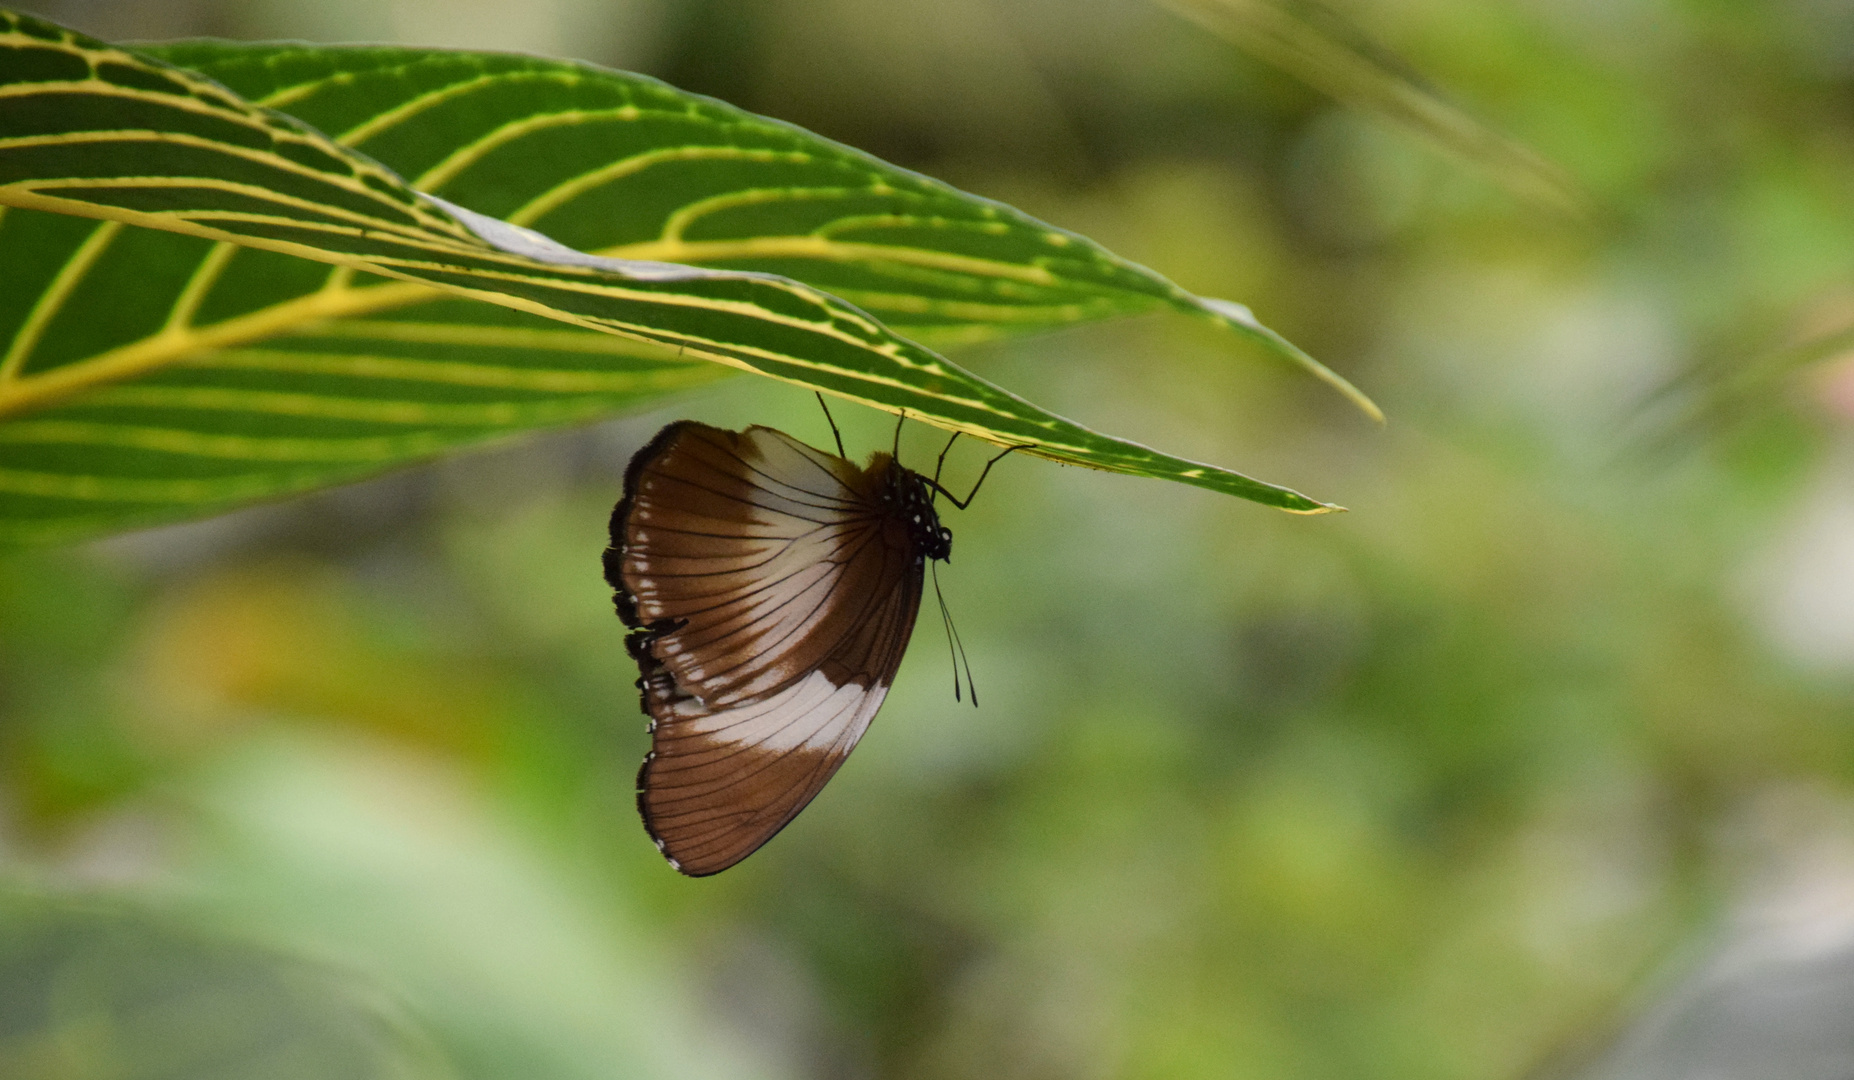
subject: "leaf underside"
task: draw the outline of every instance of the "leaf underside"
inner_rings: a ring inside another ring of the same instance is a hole
[[[793,128],[636,76],[530,57],[399,49],[181,43],[127,52],[25,16],[0,13],[0,430],[0,540],[46,542],[183,517],[344,481],[455,447],[644,408],[738,368],[768,375],[1064,462],[1185,482],[1301,513],[1331,508],[1295,492],[1086,430],[980,379],[911,339],[972,340],[1169,307],[1217,322],[1349,389],[1234,305],[1199,298],[1077,236]]]

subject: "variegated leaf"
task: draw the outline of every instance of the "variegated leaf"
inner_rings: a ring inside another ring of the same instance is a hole
[[[165,54],[322,126],[262,106],[195,72],[16,15],[0,16],[0,207],[0,330],[11,342],[0,358],[0,537],[40,540],[122,527],[333,483],[460,444],[633,408],[719,372],[708,360],[794,382],[1066,462],[1182,481],[1306,513],[1328,508],[1291,491],[1090,432],[977,378],[835,295],[843,292],[920,332],[968,338],[1170,304],[1254,334],[1278,354],[1311,364],[1234,305],[1197,299],[1075,236],[791,128],[633,76],[523,57],[396,50],[202,44],[169,46]],[[560,232],[573,248],[521,227],[526,221]],[[447,196],[422,197],[401,173]]]

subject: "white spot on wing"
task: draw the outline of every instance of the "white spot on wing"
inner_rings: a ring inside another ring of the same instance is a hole
[[[764,751],[784,752],[802,749],[822,750],[845,749],[859,739],[886,694],[886,686],[865,688],[853,683],[838,687],[819,671],[812,671],[805,679],[766,699],[717,712],[688,716],[686,730],[705,734],[715,740],[754,746]]]

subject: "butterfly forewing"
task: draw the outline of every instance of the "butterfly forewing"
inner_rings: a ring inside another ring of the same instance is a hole
[[[639,453],[626,476],[626,496],[615,512],[605,566],[627,624],[640,628],[629,643],[642,671],[643,705],[652,718],[653,749],[640,774],[639,804],[648,829],[677,868],[696,876],[727,868],[764,843],[804,807],[841,764],[881,704],[910,636],[921,594],[923,558],[895,511],[894,484],[918,479],[879,454],[866,470],[764,427],[735,433],[685,421],[671,425]]]

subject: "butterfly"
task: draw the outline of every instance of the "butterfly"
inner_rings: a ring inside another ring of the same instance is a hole
[[[918,614],[926,565],[950,558],[952,536],[934,510],[938,494],[965,509],[979,485],[962,501],[931,479],[900,464],[895,453],[875,452],[862,467],[847,459],[833,419],[838,455],[819,450],[773,428],[754,426],[735,432],[687,420],[668,424],[633,457],[612,516],[604,566],[627,637],[653,742],[638,776],[638,805],[647,831],[673,867],[690,876],[707,876],[732,866],[766,843],[815,797],[863,736],[892,683]]]

